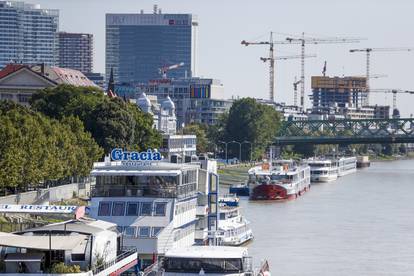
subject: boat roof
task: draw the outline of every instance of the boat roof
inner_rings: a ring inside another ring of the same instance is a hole
[[[241,247],[219,246],[191,246],[193,247],[171,249],[165,253],[165,257],[186,258],[192,259],[201,258],[227,259],[236,258],[242,258],[248,255],[247,247]]]

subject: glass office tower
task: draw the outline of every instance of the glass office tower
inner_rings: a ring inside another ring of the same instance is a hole
[[[197,23],[191,14],[161,14],[160,12],[152,14],[106,14],[106,76],[108,80],[111,68],[114,68],[114,78],[116,83],[126,83],[135,84],[146,83],[150,80],[158,79],[162,77],[159,69],[165,66],[170,66],[176,64],[184,63],[185,64],[167,72],[167,78],[176,78],[191,77],[194,69],[193,64],[193,56],[195,55],[194,30],[197,25]]]
[[[59,10],[42,9],[37,5],[27,4],[23,2],[5,1],[0,1],[0,67],[4,67],[7,64],[12,62],[29,64],[44,63],[48,65],[56,65],[57,59],[57,37],[59,17]]]

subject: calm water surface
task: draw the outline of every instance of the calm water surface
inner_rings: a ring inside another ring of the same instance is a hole
[[[297,200],[286,202],[250,202],[246,199],[242,200],[243,213],[252,223],[255,239],[249,246],[249,252],[253,257],[257,266],[263,258],[269,260],[272,275],[414,275],[414,160],[407,161],[381,162],[372,164],[370,168],[361,170],[330,183],[314,184],[309,192]]]

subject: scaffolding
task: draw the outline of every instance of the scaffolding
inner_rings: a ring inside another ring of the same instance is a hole
[[[367,86],[366,77],[336,77],[316,76],[312,76],[311,82],[312,88],[312,92],[311,99],[314,107],[330,107],[334,106],[343,107],[362,107],[367,98]]]

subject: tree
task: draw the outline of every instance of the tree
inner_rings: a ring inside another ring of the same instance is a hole
[[[118,98],[113,99],[106,97],[99,89],[88,87],[76,87],[65,85],[61,85],[55,88],[42,90],[32,96],[31,104],[33,109],[42,113],[52,118],[61,119],[65,117],[73,116],[79,118],[82,122],[86,130],[90,132],[95,141],[103,148],[105,153],[109,153],[112,148],[117,147],[138,150],[144,150],[148,148],[158,148],[161,144],[161,136],[157,131],[153,129],[153,121],[152,116],[141,111],[134,104],[126,103]]]
[[[244,98],[235,101],[229,111],[225,126],[223,135],[219,135],[225,142],[233,141],[242,142],[247,141],[252,143],[253,150],[252,155],[254,159],[259,158],[265,151],[268,146],[272,143],[275,136],[280,125],[280,115],[273,107],[258,103],[254,98]],[[239,145],[233,143],[231,147],[229,144],[229,157],[233,156],[238,157],[239,150]],[[250,147],[244,146],[246,150],[242,151],[242,159],[246,160],[250,159]]]
[[[183,134],[192,135],[196,135],[197,143],[197,153],[206,153],[208,150],[208,143],[206,135],[206,126],[201,124],[195,123],[187,125],[186,125],[183,130]]]
[[[89,134],[84,131],[83,125],[79,119],[73,117],[63,118],[61,122],[54,119],[50,119],[39,113],[9,101],[0,101],[0,138],[2,142],[0,146],[0,188],[7,189],[20,188],[24,189],[29,185],[34,186],[45,180],[54,180],[72,176],[84,176],[89,175],[93,162],[102,155],[102,151]]]

